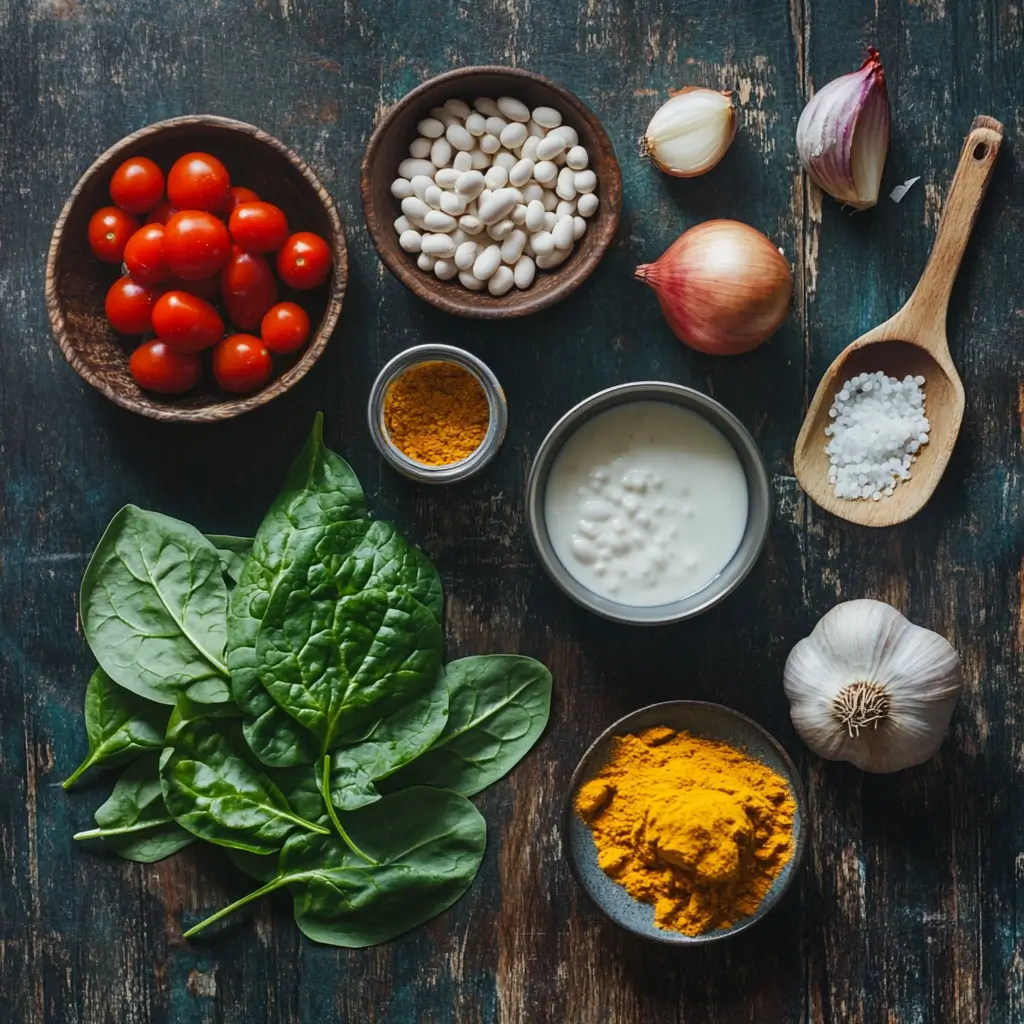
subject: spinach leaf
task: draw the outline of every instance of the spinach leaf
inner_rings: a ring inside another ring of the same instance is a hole
[[[229,674],[225,659],[227,593],[216,549],[193,527],[169,517],[127,505],[117,513],[101,539],[86,570],[81,587],[81,617],[86,638],[100,665],[118,685],[159,703],[172,704],[182,691],[195,700],[215,702],[229,698]]]
[[[222,571],[232,587],[238,583],[246,561],[252,549],[254,539],[225,535],[206,534],[206,538],[217,549],[221,562]]]
[[[483,818],[469,801],[455,793],[415,786],[345,816],[345,829],[373,861],[369,864],[339,838],[302,835],[291,836],[282,850],[278,874],[262,887],[190,929],[184,936],[189,939],[216,921],[269,892],[286,886],[292,889],[296,921],[302,931],[314,941],[351,948],[361,948],[390,940],[449,908],[469,888],[481,864],[486,844],[486,827]]]
[[[344,741],[331,755],[330,788],[332,803],[338,810],[351,811],[380,799],[380,794],[374,783],[387,777],[428,749],[441,733],[448,716],[448,693],[443,673],[438,673],[434,686],[423,695],[375,722],[360,734]]]
[[[85,701],[85,721],[90,753],[64,782],[63,787],[68,790],[90,767],[120,764],[147,751],[158,752],[162,749],[169,712],[167,707],[144,699],[114,683],[102,668],[96,668],[87,685]]]
[[[158,759],[155,754],[137,759],[125,769],[115,785],[110,797],[95,812],[95,820],[99,828],[75,834],[74,840],[102,838],[108,846],[123,858],[148,864],[167,857],[195,841],[195,837],[176,823],[165,807],[158,775]]]
[[[260,679],[274,701],[319,739],[321,753],[331,751],[345,735],[425,692],[435,680],[441,664],[442,630],[433,608],[436,572],[420,553],[408,546],[389,524],[373,523],[362,543],[346,557],[334,557],[330,550],[331,535],[326,536],[309,567],[299,562],[286,573],[268,607],[258,633],[256,649]],[[440,584],[436,582],[436,603],[440,604]]]
[[[168,746],[160,758],[160,776],[166,805],[176,821],[190,832],[210,842],[259,854],[271,853],[280,848],[287,836],[297,829],[326,834],[329,830],[296,814],[277,785],[241,753],[245,748],[238,725],[219,717],[183,718],[171,722],[167,737]]]
[[[449,694],[449,716],[444,731],[428,751],[387,780],[383,788],[390,791],[413,785],[429,785],[452,790],[467,796],[473,795],[504,776],[531,748],[543,732],[549,718],[552,678],[550,672],[540,663],[530,658],[511,655],[491,655],[460,659],[446,666],[445,673]]]

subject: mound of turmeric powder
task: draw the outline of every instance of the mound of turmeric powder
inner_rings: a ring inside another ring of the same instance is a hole
[[[722,742],[701,739],[666,728],[655,728],[614,739],[612,756],[596,777],[580,788],[575,809],[592,830],[602,870],[638,900],[654,905],[657,926],[691,935],[732,926],[755,912],[793,853],[793,819],[796,805],[785,781],[770,769]]]

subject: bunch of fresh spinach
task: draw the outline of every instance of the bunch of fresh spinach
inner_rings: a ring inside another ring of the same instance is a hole
[[[69,787],[91,768],[124,767],[109,799],[95,813],[97,827],[74,838],[99,838],[124,858],[151,863],[199,839],[223,848],[235,865],[264,885],[185,932],[188,937],[269,891],[289,888],[299,929],[317,941],[356,948],[386,941],[444,911],[468,889],[480,865],[486,842],[485,822],[468,798],[506,774],[536,742],[549,719],[551,675],[540,663],[525,657],[500,655],[464,658],[443,666],[442,589],[436,569],[392,524],[371,520],[359,481],[347,463],[323,445],[320,418],[253,539],[203,534],[183,522],[127,505],[111,521],[84,575],[81,596],[82,629],[99,665],[89,682],[84,705],[89,754],[64,785]]]

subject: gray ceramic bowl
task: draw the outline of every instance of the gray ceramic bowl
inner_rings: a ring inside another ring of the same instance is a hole
[[[645,381],[619,385],[594,394],[567,412],[552,428],[538,450],[530,474],[527,490],[527,513],[534,547],[542,564],[557,585],[578,604],[610,620],[641,625],[658,625],[686,620],[718,604],[736,589],[753,567],[766,543],[772,508],[771,488],[765,465],[754,440],[739,420],[724,405],[696,390],[671,382]],[[721,573],[700,590],[679,601],[647,607],[624,604],[593,593],[570,574],[556,554],[548,534],[544,510],[546,484],[552,466],[564,443],[586,420],[612,407],[638,401],[661,401],[677,404],[698,414],[720,430],[735,449],[743,467],[748,487],[748,515],[745,531],[737,551]]]
[[[676,946],[693,946],[715,942],[739,934],[760,920],[776,906],[797,877],[806,845],[806,798],[795,765],[778,741],[752,719],[720,704],[694,701],[671,701],[645,707],[626,715],[603,732],[585,753],[574,772],[564,810],[563,846],[575,879],[605,916],[617,925],[641,937]],[[600,869],[590,828],[575,814],[574,801],[580,787],[595,776],[609,758],[612,738],[660,726],[688,732],[697,737],[723,741],[761,762],[787,781],[796,804],[793,856],[776,879],[757,911],[731,928],[690,936],[656,927],[653,906],[638,902]]]

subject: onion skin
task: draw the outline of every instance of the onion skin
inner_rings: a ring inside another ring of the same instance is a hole
[[[793,290],[793,277],[787,260],[765,235],[744,223],[730,220],[711,220],[687,230],[656,262],[637,267],[635,277],[653,287],[666,320],[677,337],[691,348],[712,355],[737,355],[753,350],[774,333],[786,317]]]

